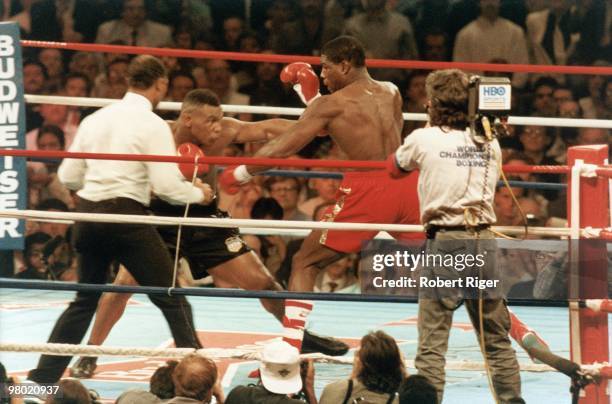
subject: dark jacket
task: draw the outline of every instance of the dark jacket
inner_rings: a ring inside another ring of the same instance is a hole
[[[285,395],[277,394],[268,391],[262,386],[238,386],[232,390],[226,398],[225,404],[304,404],[304,402],[300,400],[290,398]]]

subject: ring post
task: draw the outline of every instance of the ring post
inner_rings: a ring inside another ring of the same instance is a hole
[[[569,252],[570,272],[568,289],[570,293],[570,343],[572,360],[580,364],[609,362],[608,314],[604,312],[595,312],[588,309],[578,307],[578,301],[572,299],[598,299],[607,298],[608,289],[607,274],[607,249],[605,240],[582,240],[571,238]],[[604,228],[610,226],[609,199],[609,179],[599,176],[589,178],[582,177],[578,180],[570,178],[568,186],[568,216],[571,226]],[[583,164],[593,164],[602,165],[608,163],[608,145],[603,145],[570,147],[568,151],[568,165],[572,167]],[[609,402],[608,381],[587,386],[581,394],[580,403],[585,404]],[[579,209],[572,209],[572,200],[578,201]]]

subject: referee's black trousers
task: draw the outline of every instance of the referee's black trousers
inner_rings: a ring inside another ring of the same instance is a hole
[[[143,224],[122,224],[79,222],[74,227],[74,241],[78,256],[79,283],[105,284],[108,277],[108,271],[112,261],[122,263],[140,285],[170,287],[172,283],[173,260],[154,226]],[[76,297],[56,322],[48,342],[80,344],[94,316],[101,292],[77,292]],[[195,332],[191,307],[184,296],[149,295],[149,299],[161,310],[168,324],[177,347],[186,347],[201,348]],[[108,200],[93,202],[81,199],[77,207],[78,211],[87,213],[146,214],[146,208],[136,201],[126,198],[116,198]],[[36,368],[29,372],[28,378],[39,383],[52,383],[59,380],[71,360],[71,356],[60,356],[42,355]]]

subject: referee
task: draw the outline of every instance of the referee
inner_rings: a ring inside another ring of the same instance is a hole
[[[211,203],[214,195],[210,186],[199,182],[194,185],[184,180],[176,164],[166,163],[65,159],[58,170],[59,179],[70,189],[78,191],[77,211],[86,213],[146,215],[152,192],[169,203],[179,205],[190,203]],[[176,149],[170,127],[151,110],[165,97],[168,86],[167,72],[159,58],[144,55],[134,58],[128,69],[128,91],[122,100],[101,109],[84,119],[69,150],[75,152],[166,155],[176,155]],[[104,284],[108,278],[109,267],[114,260],[123,264],[140,285],[170,287],[173,280],[173,260],[154,226],[143,224],[122,224],[78,222],[75,226],[73,239],[78,255],[79,283]],[[47,342],[77,344],[82,341],[97,307],[101,292],[79,292],[57,321]],[[195,332],[191,307],[185,297],[149,296],[150,300],[161,310],[168,324],[177,347],[202,348]],[[30,371],[27,378],[39,383],[54,383],[60,379],[72,357],[42,355],[36,368]]]

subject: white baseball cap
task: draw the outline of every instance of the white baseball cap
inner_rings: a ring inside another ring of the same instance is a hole
[[[261,359],[260,370],[260,375],[263,385],[268,391],[279,394],[291,394],[299,392],[302,388],[302,381],[300,373],[300,358],[298,350],[285,341],[279,340],[266,345],[263,350]]]

